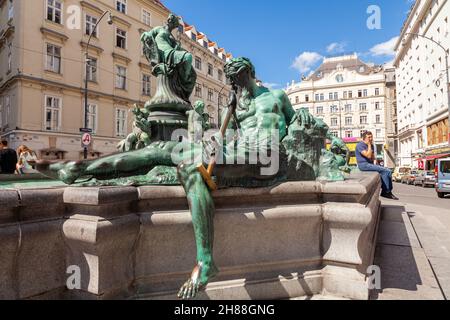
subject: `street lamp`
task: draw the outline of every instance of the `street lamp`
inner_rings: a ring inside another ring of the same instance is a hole
[[[428,40],[439,46],[440,48],[444,50],[446,65],[446,79],[447,99],[448,111],[449,113],[448,118],[449,122],[448,133],[448,142],[450,147],[450,89],[449,84],[450,84],[449,63],[449,53],[445,47],[435,40],[426,36],[418,34],[419,33],[405,33],[405,35],[410,35],[420,37]],[[406,46],[408,44],[407,43],[406,39],[402,39],[402,46]]]
[[[85,58],[85,79],[84,102],[84,111],[85,115],[84,122],[84,129],[87,130],[88,128],[88,91],[88,75],[90,63],[89,54],[89,48],[92,37],[97,29],[98,26],[102,19],[108,14],[109,14],[107,22],[109,25],[113,25],[113,17],[110,11],[105,11],[97,22],[94,27],[91,31],[89,37],[86,47]],[[84,145],[84,159],[86,160],[88,157],[88,147]]]

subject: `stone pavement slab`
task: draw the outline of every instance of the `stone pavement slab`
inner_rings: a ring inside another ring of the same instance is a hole
[[[405,206],[397,202],[387,202],[383,201],[384,206],[382,211],[377,248],[375,258],[375,265],[379,266],[381,270],[381,289],[371,291],[371,299],[376,300],[443,300],[444,297],[427,256],[415,231]]]

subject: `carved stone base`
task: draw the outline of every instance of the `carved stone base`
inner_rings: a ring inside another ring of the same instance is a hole
[[[193,228],[184,190],[180,187],[104,187],[100,188],[68,188],[57,190],[12,190],[0,194],[0,237],[5,249],[0,251],[0,298],[7,299],[21,298],[104,299],[132,298],[141,299],[176,299],[176,293],[186,279],[195,263],[196,252]],[[327,183],[311,182],[288,182],[272,188],[250,189],[226,189],[213,193],[217,209],[215,220],[215,258],[221,273],[198,299],[285,299],[316,295],[329,295],[353,299],[368,299],[366,271],[373,261],[380,208],[379,195],[381,178],[376,174],[359,174],[344,182]],[[68,266],[79,266],[81,273],[81,290],[65,290]]]

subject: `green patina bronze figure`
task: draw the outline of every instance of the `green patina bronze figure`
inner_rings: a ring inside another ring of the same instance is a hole
[[[197,249],[196,265],[189,279],[180,289],[179,298],[187,299],[195,297],[200,289],[204,288],[218,272],[213,256],[214,230],[213,220],[215,209],[210,185],[215,185],[219,188],[238,187],[252,188],[273,186],[280,182],[292,180],[314,180],[318,178],[341,180],[345,145],[332,137],[332,152],[325,151],[325,140],[330,137],[328,127],[321,121],[315,118],[305,109],[295,111],[284,91],[268,89],[257,85],[254,66],[247,57],[229,60],[225,67],[225,74],[233,86],[222,128],[229,129],[224,136],[217,133],[211,141],[194,136],[198,128],[193,123],[202,117],[204,104],[198,102],[194,111],[188,100],[195,83],[195,72],[192,67],[192,56],[182,49],[171,35],[171,31],[178,25],[178,19],[171,14],[167,26],[156,28],[141,37],[148,50],[147,55],[159,80],[157,93],[153,99],[147,103],[144,110],[135,110],[136,126],[149,136],[142,138],[134,136],[121,147],[125,152],[89,161],[76,161],[60,163],[37,162],[36,167],[40,172],[70,184],[76,183],[78,179],[86,177],[94,179],[94,185],[112,185],[181,184],[186,192],[193,223]],[[164,139],[176,129],[189,127],[194,139],[174,140]],[[209,164],[211,182],[208,178],[201,169]]]

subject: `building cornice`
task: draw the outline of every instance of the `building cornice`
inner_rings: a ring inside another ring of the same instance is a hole
[[[114,52],[113,51],[112,56],[114,59],[115,60],[119,60],[127,64],[128,65],[132,60],[129,58],[120,54]]]
[[[121,18],[115,15],[115,16],[112,17],[113,22],[119,24],[121,24],[127,27],[128,28],[129,28],[133,25],[132,24],[124,19]]]
[[[90,50],[93,50],[97,52],[97,54],[100,54],[104,52],[104,49],[100,47],[90,44],[89,47]],[[87,46],[87,43],[84,41],[80,41],[80,44],[85,50]]]
[[[70,38],[64,34],[51,29],[45,27],[41,27],[40,29],[41,33],[48,36],[52,36],[57,38],[63,42],[65,42]]]
[[[101,15],[105,12],[102,9],[96,6],[91,3],[84,1],[80,1],[81,7],[89,9],[95,12],[100,15]]]
[[[383,79],[379,79],[381,80],[376,80],[361,82],[357,82],[345,84],[328,85],[318,86],[311,86],[303,88],[294,87],[294,88],[291,87],[286,90],[286,93],[289,95],[294,93],[298,93],[306,91],[316,91],[334,89],[342,88],[343,89],[353,87],[368,85],[377,84],[385,84],[385,80]]]
[[[78,133],[63,132],[55,131],[33,130],[29,130],[18,128],[20,129],[15,129],[4,132],[2,135],[3,136],[14,134],[42,134],[50,136],[66,137],[71,138],[80,138],[80,134]],[[95,135],[94,133],[94,135],[96,139],[107,140],[112,140],[116,142],[120,142],[123,138],[117,137]]]
[[[0,94],[8,87],[9,87],[15,83],[21,81],[33,83],[45,86],[55,87],[61,90],[69,90],[78,93],[84,93],[84,88],[65,84],[64,83],[41,78],[22,74],[18,74],[7,80],[4,84],[0,86]],[[97,95],[98,97],[105,98],[120,102],[131,104],[144,104],[145,101],[131,99],[129,98],[106,93],[100,92],[92,89],[88,92],[93,95]]]

